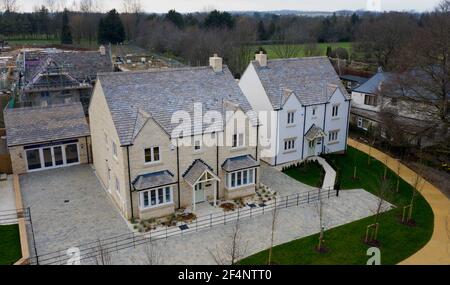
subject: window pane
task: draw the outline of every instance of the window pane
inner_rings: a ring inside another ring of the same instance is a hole
[[[27,160],[28,164],[28,168],[29,170],[40,169],[41,167],[41,163],[40,158],[39,151],[38,149],[36,150],[30,150],[26,152]]]
[[[158,204],[163,204],[164,202],[164,190],[165,189],[161,188],[159,189],[158,190]]]
[[[244,134],[239,134],[239,146],[243,146],[244,144]]]
[[[43,149],[44,165],[46,167],[52,167],[53,165],[53,160],[51,150],[51,148],[45,148]]]
[[[153,190],[149,193],[151,193],[151,204],[152,206],[156,205],[156,190]]]
[[[241,186],[242,182],[242,174],[241,172],[237,172],[237,186]]]
[[[247,185],[248,183],[248,173],[245,169],[245,171],[243,171],[243,185]]]
[[[249,170],[249,184],[253,184],[254,183],[253,179],[253,175],[254,169],[250,169],[252,170]]]
[[[231,187],[235,187],[236,185],[236,175],[237,174],[233,173],[231,175]]]
[[[148,207],[149,205],[148,192],[143,192],[143,205],[144,207]]]
[[[170,203],[171,201],[171,189],[170,187],[166,187],[165,192],[165,201],[166,203]]]
[[[151,160],[151,149],[145,149],[145,161],[146,163],[151,162],[152,158]]]
[[[65,149],[66,155],[66,160],[68,164],[74,163],[78,163],[79,162],[78,155],[78,149],[76,144],[72,144],[70,145],[66,145]]]
[[[234,134],[233,136],[232,143],[232,147],[237,147],[237,134]]]
[[[154,161],[158,161],[160,160],[160,156],[159,147],[155,147],[154,149],[153,147],[153,157]]]

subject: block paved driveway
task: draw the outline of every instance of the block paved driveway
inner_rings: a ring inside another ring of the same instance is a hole
[[[25,174],[20,176],[20,184],[25,208],[30,206],[38,255],[65,249],[79,244],[130,232],[127,224],[103,189],[89,164]]]

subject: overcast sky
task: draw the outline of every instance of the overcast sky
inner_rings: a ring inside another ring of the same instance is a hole
[[[353,10],[366,9],[368,1],[374,2],[378,1],[381,2],[381,10],[386,11],[390,10],[405,11],[428,11],[433,9],[441,0],[141,0],[143,8],[146,12],[166,12],[171,9],[175,9],[181,12],[208,11],[214,9],[232,11],[241,10],[261,11],[278,10],[291,9],[289,10],[320,11]],[[100,4],[102,10],[108,10],[115,8],[121,12],[123,5],[123,0],[97,0]],[[21,11],[32,11],[34,6],[43,4],[47,0],[18,0]],[[69,7],[75,0],[66,0]]]

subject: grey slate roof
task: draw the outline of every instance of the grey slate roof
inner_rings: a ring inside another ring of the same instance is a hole
[[[82,104],[78,102],[69,104],[59,105],[54,105],[46,107],[31,107],[12,109],[5,109],[4,114],[8,146],[12,146],[38,143],[89,136],[90,132],[83,109]]]
[[[310,128],[305,135],[306,138],[311,141],[320,137],[324,137],[325,135],[325,134],[322,128],[318,127],[314,124]]]
[[[227,159],[222,166],[222,169],[227,172],[231,172],[250,168],[259,167],[259,164],[252,156],[248,155],[243,155],[245,156],[241,156]]]
[[[353,90],[355,92],[370,94],[374,94],[376,93],[383,82],[393,76],[392,75],[392,74],[388,72],[382,72],[382,71],[377,73],[372,77],[364,83]]]
[[[171,119],[174,112],[179,111],[185,111],[189,113],[193,121],[197,120],[208,111],[216,111],[223,113],[227,106],[226,101],[236,104],[245,112],[251,111],[251,106],[238,86],[228,68],[224,66],[223,72],[215,73],[211,67],[197,67],[166,69],[157,69],[141,72],[111,73],[99,74],[98,78],[101,85],[122,145],[128,145],[132,143],[136,133],[136,128],[142,127],[142,111],[152,118],[170,135],[179,124],[172,124]],[[201,103],[203,113],[198,112],[198,117],[194,118],[194,103]],[[256,113],[251,116],[252,122],[256,122],[257,118]],[[205,123],[203,131],[208,127]],[[222,131],[222,127],[214,131]]]
[[[173,174],[166,170],[158,172],[150,173],[149,173],[137,176],[132,183],[135,189],[138,191],[150,189],[166,185],[172,184],[177,182],[174,178]]]
[[[183,177],[188,184],[192,186],[195,184],[200,177],[205,171],[209,171],[210,173],[214,174],[213,169],[202,160],[198,159],[193,162],[193,163],[186,171],[183,175]]]
[[[359,84],[362,84],[368,81],[369,79],[365,77],[358,76],[352,75],[342,75],[340,76],[341,80],[343,80],[355,82]]]
[[[268,61],[267,67],[261,67],[257,61],[251,61],[267,94],[275,110],[280,109],[283,104],[282,99],[286,89],[291,90],[303,105],[311,105],[325,103],[329,100],[336,88],[339,88],[346,98],[351,99],[334,69],[327,57],[309,57],[305,58],[281,59]],[[333,89],[330,85],[334,85]]]
[[[97,73],[104,72],[109,72],[113,71],[113,65],[109,54],[103,55],[97,51],[59,51],[57,52],[33,52],[25,53],[25,82],[29,82],[35,78],[39,74],[46,71],[50,63],[51,67],[55,66],[62,67],[64,71],[69,73],[72,77],[81,82],[85,80],[92,81],[96,79]]]

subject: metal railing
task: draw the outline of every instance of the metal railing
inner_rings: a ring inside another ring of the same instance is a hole
[[[31,220],[31,215],[29,207],[24,209],[16,209],[6,210],[0,211],[0,225],[1,225],[17,224],[20,218],[24,218],[26,222],[30,222]]]
[[[98,260],[100,255],[102,260],[104,256],[124,249],[133,248],[159,240],[187,234],[209,229],[219,225],[224,225],[245,219],[249,219],[269,213],[276,209],[284,209],[312,203],[324,199],[329,199],[334,196],[339,196],[339,191],[332,189],[317,190],[280,197],[259,205],[251,204],[242,209],[226,212],[211,214],[197,217],[189,222],[178,222],[176,226],[166,226],[155,229],[145,233],[137,233],[133,232],[95,241],[72,246],[79,250],[79,255],[80,261]],[[39,265],[58,265],[68,264],[72,257],[67,252],[68,248],[57,251],[30,257],[30,264]]]

